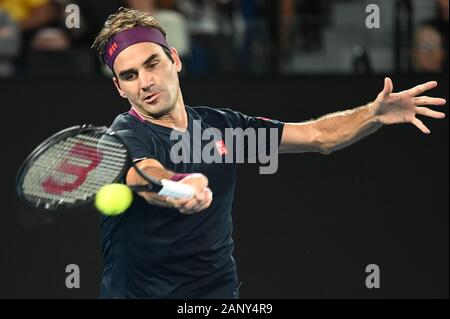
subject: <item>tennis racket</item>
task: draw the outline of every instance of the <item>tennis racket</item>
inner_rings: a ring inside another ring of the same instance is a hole
[[[16,182],[16,191],[21,198],[36,207],[48,210],[53,210],[64,207],[72,207],[86,204],[93,201],[98,190],[104,185],[118,182],[131,167],[135,168],[138,174],[148,181],[148,185],[127,185],[134,191],[148,191],[176,198],[191,198],[194,194],[194,189],[189,185],[165,179],[160,179],[147,175],[133,163],[130,152],[123,139],[116,133],[103,126],[82,125],[68,128],[58,132],[50,137],[38,146],[26,159],[18,171]]]

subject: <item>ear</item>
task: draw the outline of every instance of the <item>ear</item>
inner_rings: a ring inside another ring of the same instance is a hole
[[[113,82],[120,96],[124,98],[128,98],[127,97],[125,93],[120,87],[119,83],[116,77],[115,76],[111,79],[113,79]]]
[[[170,50],[171,55],[174,61],[174,63],[176,67],[177,72],[180,72],[182,69],[182,63],[177,51],[173,46]]]

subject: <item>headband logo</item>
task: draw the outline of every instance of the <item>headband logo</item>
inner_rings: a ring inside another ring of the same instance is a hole
[[[110,57],[112,56],[114,52],[117,48],[118,46],[116,42],[113,42],[113,43],[109,49],[108,53]]]

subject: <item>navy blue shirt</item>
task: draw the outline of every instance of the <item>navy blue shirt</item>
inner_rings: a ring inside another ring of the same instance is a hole
[[[169,139],[173,129],[140,120],[128,112],[119,115],[110,127],[124,138],[130,150],[133,159],[153,158],[159,161],[165,168],[178,173],[202,173],[209,178],[209,186],[213,193],[213,200],[210,207],[198,213],[186,215],[175,209],[156,206],[148,203],[141,197],[135,194],[133,202],[129,209],[121,215],[110,217],[102,215],[101,226],[101,245],[104,261],[101,289],[101,298],[234,298],[237,292],[238,278],[233,257],[232,220],[231,214],[236,180],[236,163],[205,163],[202,158],[200,163],[195,163],[191,154],[189,162],[175,163],[170,158],[171,147],[179,141]],[[247,116],[229,109],[216,109],[205,107],[185,107],[189,118],[187,131],[190,137],[191,153],[195,151],[195,144],[200,143],[201,149],[210,142],[196,139],[193,135],[195,125],[205,128],[216,128],[221,131],[225,140],[224,129],[229,128],[276,128],[278,132],[278,145],[281,138],[283,123],[273,120]],[[218,146],[223,148],[224,144],[220,142]]]

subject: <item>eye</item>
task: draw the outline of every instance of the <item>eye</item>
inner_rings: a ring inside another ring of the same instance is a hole
[[[150,64],[146,67],[153,69],[151,68],[155,68],[158,64],[158,62],[155,62]]]
[[[130,81],[135,79],[136,78],[136,74],[135,73],[131,73],[127,75],[126,74],[125,80]]]

